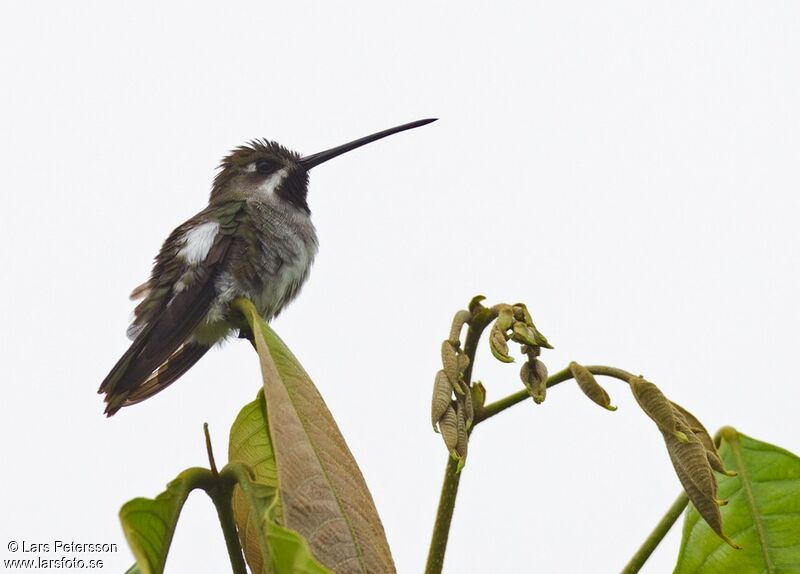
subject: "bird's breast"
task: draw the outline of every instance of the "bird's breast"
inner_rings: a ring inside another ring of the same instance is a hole
[[[317,242],[315,230],[308,217],[288,218],[279,213],[274,213],[267,211],[258,218],[254,227],[255,234],[248,246],[246,257],[251,260],[251,278],[247,294],[266,321],[272,319],[290,302],[296,297],[307,278],[317,251]]]

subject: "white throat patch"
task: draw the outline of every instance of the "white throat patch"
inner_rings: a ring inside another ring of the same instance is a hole
[[[286,168],[282,168],[274,173],[261,184],[257,189],[258,193],[266,196],[271,196],[284,180],[288,174],[288,170]]]
[[[185,244],[178,253],[188,264],[198,264],[205,260],[219,230],[219,222],[213,221],[208,221],[197,226],[186,232],[184,236],[185,240]]]

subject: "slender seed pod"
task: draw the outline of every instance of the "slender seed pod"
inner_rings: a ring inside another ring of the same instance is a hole
[[[614,411],[618,408],[610,404],[610,399],[608,394],[603,387],[599,385],[591,372],[583,366],[573,361],[569,365],[569,369],[579,387],[587,397],[600,406],[608,410]]]

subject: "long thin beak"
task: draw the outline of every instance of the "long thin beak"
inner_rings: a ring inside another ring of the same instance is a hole
[[[304,169],[309,170],[314,167],[333,158],[369,143],[397,133],[403,131],[419,127],[434,122],[437,118],[430,118],[416,121],[391,128],[355,140],[327,150],[303,157],[300,162]]]

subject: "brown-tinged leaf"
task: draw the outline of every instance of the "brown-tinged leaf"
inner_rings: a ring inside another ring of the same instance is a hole
[[[444,371],[440,370],[436,374],[433,391],[431,414],[432,424],[435,432],[438,432],[437,425],[450,403],[452,394],[452,387]]]
[[[280,339],[263,320],[249,300],[237,298],[232,306],[243,313],[251,329],[260,360],[264,385],[264,395],[269,412],[268,429],[274,452],[280,489],[280,504],[284,526],[297,532],[308,541],[315,558],[326,567],[338,573],[396,572],[383,527],[364,479],[335,422],[318,391],[297,360]]]
[[[587,397],[600,406],[610,411],[614,411],[618,408],[610,404],[610,399],[604,388],[600,386],[591,372],[583,366],[573,361],[569,365],[570,370],[579,387]]]

